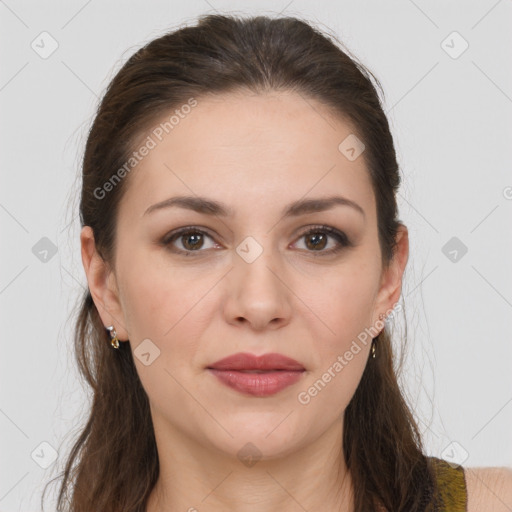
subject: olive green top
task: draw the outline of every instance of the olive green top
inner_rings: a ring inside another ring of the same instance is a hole
[[[434,457],[429,457],[435,472],[438,489],[434,499],[432,499],[424,512],[467,512],[467,493],[465,476],[463,466],[453,465],[442,459]]]

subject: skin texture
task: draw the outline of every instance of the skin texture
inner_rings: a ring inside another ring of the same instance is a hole
[[[508,512],[512,511],[512,468],[508,467],[474,467],[470,468],[465,468],[465,475],[468,498],[467,506],[468,512]]]
[[[347,365],[305,406],[296,397],[320,378],[350,347],[359,334],[377,324],[380,313],[389,313],[398,300],[408,255],[407,228],[400,229],[396,255],[388,269],[382,269],[375,199],[363,156],[350,162],[337,147],[354,129],[317,102],[288,91],[255,95],[244,92],[201,98],[194,109],[133,169],[119,212],[115,261],[112,269],[97,254],[91,229],[86,226],[81,232],[82,257],[91,293],[105,326],[113,324],[121,341],[129,339],[133,350],[148,337],[161,353],[148,367],[135,357],[137,370],[150,401],[160,461],[160,476],[147,510],[253,511],[352,510],[352,485],[342,457],[343,413],[358,385],[369,356],[371,337]],[[265,353],[277,352],[296,359],[307,369],[300,382],[269,397],[252,397],[227,388],[204,368],[235,352]],[[178,208],[163,209],[144,215],[147,207],[176,195],[204,196],[226,204],[235,212],[232,217],[217,217]],[[348,206],[336,206],[324,212],[308,213],[295,218],[282,218],[282,209],[295,200],[327,197],[334,194],[345,196],[362,206],[365,216]],[[318,223],[343,231],[354,245],[331,255],[326,252],[339,244],[331,235],[326,245],[316,250],[305,232]],[[172,231],[185,226],[197,226],[209,232],[190,257],[170,251],[191,248],[190,236],[178,238],[166,248],[161,241]],[[250,235],[263,251],[251,264],[238,255],[236,248]],[[261,459],[249,467],[236,454],[249,443],[256,447]]]

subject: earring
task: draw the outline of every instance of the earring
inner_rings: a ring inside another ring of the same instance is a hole
[[[371,357],[374,358],[376,357],[376,346],[375,348],[376,343],[376,339],[375,337],[372,341],[371,350]]]
[[[120,348],[119,347],[119,340],[118,340],[116,331],[113,325],[111,325],[106,327],[106,329],[110,332],[111,342],[112,347],[114,347],[116,349]]]

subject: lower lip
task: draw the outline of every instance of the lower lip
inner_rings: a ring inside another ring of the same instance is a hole
[[[209,371],[219,379],[224,384],[242,393],[260,397],[269,396],[275,394],[300,380],[305,371],[288,371],[284,370],[278,371],[271,371],[263,373],[250,373],[233,370],[225,370],[209,369]]]

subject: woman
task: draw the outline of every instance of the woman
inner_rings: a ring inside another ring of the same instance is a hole
[[[215,15],[152,41],[130,58],[109,85],[89,134],[84,157],[80,211],[82,258],[89,286],[78,317],[76,343],[79,366],[95,393],[89,419],[67,462],[57,510],[88,511],[317,511],[492,511],[511,504],[511,473],[499,468],[468,469],[425,455],[418,428],[397,384],[386,318],[396,314],[408,255],[407,227],[397,219],[396,195],[400,181],[392,136],[369,72],[330,39],[299,19],[258,17],[246,19]]]

